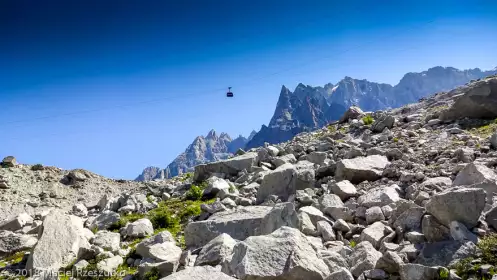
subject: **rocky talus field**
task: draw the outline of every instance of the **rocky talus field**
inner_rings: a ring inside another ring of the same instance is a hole
[[[420,280],[439,279],[497,279],[497,76],[474,81],[449,92],[442,92],[409,105],[389,111],[363,112],[359,107],[350,107],[340,120],[314,132],[299,134],[287,142],[237,152],[236,157],[196,166],[195,171],[171,179],[140,182],[107,179],[84,170],[66,170],[38,165],[30,166],[17,163],[14,157],[6,157],[1,164],[0,175],[0,279],[146,279],[183,280],[325,280],[384,279]]]

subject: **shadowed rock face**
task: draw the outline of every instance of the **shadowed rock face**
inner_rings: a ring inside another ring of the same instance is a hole
[[[493,119],[497,117],[497,79],[485,79],[471,84],[460,90],[465,90],[467,93],[459,97],[450,108],[441,115],[440,119],[445,120],[454,120],[466,117],[475,118],[489,118]]]

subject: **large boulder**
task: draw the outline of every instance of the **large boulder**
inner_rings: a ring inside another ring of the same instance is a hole
[[[345,268],[348,269],[350,268],[348,263],[346,259],[339,253],[335,251],[331,250],[322,250],[318,252],[320,256],[328,267],[330,271],[330,273],[334,273],[335,272],[340,271],[341,268]]]
[[[421,228],[422,218],[425,212],[424,208],[417,205],[411,201],[402,201],[397,202],[397,206],[392,216],[393,223],[393,227],[396,228],[400,227],[406,232],[414,230],[420,230]]]
[[[221,191],[229,191],[230,187],[230,186],[227,181],[221,178],[218,178],[214,176],[207,180],[208,185],[203,194],[208,197],[214,197]]]
[[[201,247],[224,232],[237,240],[245,240],[247,237],[268,234],[282,226],[298,227],[298,218],[293,203],[281,203],[273,207],[265,206],[249,206],[217,213],[209,217],[207,220],[189,223],[185,229],[185,242],[187,247]]]
[[[298,190],[303,190],[309,188],[314,188],[315,182],[315,173],[314,164],[308,161],[300,161],[295,165],[297,177],[295,181],[295,189]]]
[[[414,280],[435,279],[439,279],[439,276],[438,269],[433,267],[425,266],[418,264],[402,264],[400,267],[400,279],[403,280]]]
[[[52,210],[45,218],[43,222],[41,235],[37,244],[34,248],[29,256],[26,266],[26,270],[40,272],[40,274],[49,273],[56,271],[60,268],[66,266],[76,259],[79,251],[81,247],[86,248],[90,246],[86,238],[82,220],[75,216],[65,214],[58,210]]]
[[[30,249],[35,246],[38,240],[35,236],[29,235],[24,235],[7,231],[0,231],[0,258],[4,256],[10,255],[17,252],[25,250]]]
[[[109,228],[120,220],[120,216],[119,214],[112,211],[106,210],[105,210],[91,222],[90,228],[93,229],[104,230]]]
[[[476,253],[477,247],[473,242],[469,241],[458,241],[451,240],[447,241],[443,241],[431,243],[425,243],[416,260],[416,263],[428,266],[442,266],[446,267],[451,266],[458,262],[458,261],[472,256]]]
[[[450,239],[450,229],[439,222],[434,216],[430,215],[425,215],[422,219],[422,232],[428,242],[435,242],[442,241]]]
[[[355,184],[365,181],[375,181],[381,178],[383,171],[389,162],[385,156],[377,155],[373,155],[365,157],[358,157],[351,159],[343,159],[337,163],[336,172],[335,176],[338,181],[343,180],[347,180]]]
[[[374,189],[370,191],[359,197],[357,201],[359,205],[368,208],[376,206],[382,207],[396,202],[400,200],[400,197],[395,187],[393,185],[388,187],[383,187]]]
[[[384,114],[379,114],[374,122],[371,126],[371,130],[374,132],[381,132],[386,128],[391,129],[395,123],[395,119],[393,116],[383,113]]]
[[[486,196],[484,189],[474,188],[461,188],[459,189],[450,189],[435,195],[430,199],[426,205],[427,212],[432,215],[445,226],[449,227],[451,221],[458,221],[462,223],[468,228],[472,228],[477,225],[480,216],[485,206]]]
[[[233,251],[233,249],[237,242],[227,234],[223,233],[206,244],[201,250],[195,262],[196,266],[206,265],[215,266],[222,263],[230,258]]]
[[[93,238],[92,237],[91,243],[102,248],[113,252],[117,252],[120,248],[120,234],[118,233],[101,230],[103,231],[98,231]]]
[[[259,188],[257,194],[257,203],[261,203],[265,201],[270,195],[275,195],[279,197],[285,202],[289,196],[296,193],[296,185],[297,173],[295,167],[291,164],[284,164],[271,172],[265,175]]]
[[[349,120],[353,119],[357,119],[365,113],[358,107],[356,106],[351,106],[342,116],[339,121],[339,123],[345,123]]]
[[[226,174],[232,176],[238,175],[239,172],[245,169],[245,170],[250,171],[252,166],[257,166],[258,162],[258,153],[250,152],[227,160],[209,163],[195,166],[194,177],[192,178],[196,181],[201,181],[205,180],[210,177],[211,174],[217,173]]]
[[[490,138],[489,137],[490,144],[491,142],[491,146],[493,149],[497,149],[497,132],[493,134],[492,134]]]
[[[485,218],[486,216],[486,221],[488,225],[492,226],[496,231],[497,229],[497,206],[495,206],[487,212]]]
[[[0,165],[0,167],[13,167],[17,165],[17,162],[15,157],[13,156],[6,156],[2,161]]]
[[[367,228],[363,230],[360,236],[360,240],[363,242],[366,241],[373,245],[376,249],[379,249],[381,240],[387,235],[393,231],[392,229],[385,225],[381,222],[375,222],[367,227]]]
[[[126,225],[125,232],[126,236],[134,238],[138,238],[145,237],[151,235],[154,231],[153,226],[150,220],[146,218],[143,218],[131,223],[130,223]]]
[[[154,244],[171,243],[175,244],[175,240],[171,233],[167,231],[163,231],[138,243],[136,247],[136,253],[141,256],[147,257],[152,255],[151,250]]]
[[[352,183],[347,180],[343,180],[339,182],[333,182],[329,184],[332,193],[333,193],[339,196],[342,201],[346,201],[348,198],[356,196],[357,192],[356,188]]]
[[[446,121],[461,119],[466,117],[473,118],[497,118],[497,78],[493,78],[484,79],[473,83],[468,86],[457,90],[462,91],[463,94],[457,97],[457,98],[450,108],[440,114],[439,119]]]
[[[237,278],[246,280],[255,279],[291,279],[322,280],[329,274],[329,270],[327,266],[318,256],[306,237],[299,230],[288,227],[282,227],[271,234],[263,236],[252,236],[241,242],[235,246],[232,259],[230,265],[230,270]]]
[[[25,213],[22,213],[12,218],[8,220],[7,220],[0,224],[0,230],[5,230],[14,231],[18,230],[22,228],[26,225],[29,225],[33,223],[33,219],[29,214]]]
[[[472,185],[485,182],[486,181],[490,181],[495,182],[497,179],[497,174],[491,169],[483,165],[476,164],[474,163],[470,163],[465,166],[458,174],[454,180],[453,185],[456,186],[461,186]]]
[[[210,266],[197,266],[195,267],[188,267],[185,269],[170,275],[160,280],[236,280],[236,279]]]
[[[97,269],[103,273],[101,274],[110,275],[116,271],[118,267],[122,264],[124,260],[121,256],[115,256],[102,260],[97,263]]]
[[[354,278],[352,274],[348,270],[344,268],[340,268],[339,270],[334,272],[328,276],[325,280],[354,280]]]
[[[497,193],[497,174],[491,169],[483,165],[476,164],[474,163],[470,163],[465,166],[458,174],[454,180],[453,185],[456,186],[470,186],[474,188],[479,188],[484,189],[487,194],[487,203],[491,205],[493,199],[494,193]]]
[[[354,249],[354,251],[351,255],[349,259],[349,264],[352,264],[351,272],[355,277],[359,277],[363,273],[368,270],[374,269],[378,261],[383,255],[375,249],[371,243],[367,241],[363,241],[357,245]]]

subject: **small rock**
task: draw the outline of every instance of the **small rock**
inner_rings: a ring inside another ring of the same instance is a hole
[[[127,225],[125,229],[126,236],[134,238],[138,238],[147,236],[153,234],[154,231],[153,226],[149,219],[145,218],[143,218],[128,224]]]
[[[339,196],[342,201],[346,201],[348,198],[356,196],[357,192],[356,187],[351,183],[347,180],[343,180],[343,181],[331,183],[330,186],[331,191],[338,196]]]
[[[367,224],[371,224],[378,221],[382,221],[386,219],[385,218],[381,209],[379,206],[374,206],[376,207],[372,207],[366,210],[366,220]]]

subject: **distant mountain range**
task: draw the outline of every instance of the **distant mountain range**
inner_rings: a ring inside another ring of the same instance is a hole
[[[389,84],[371,82],[365,79],[361,80],[346,77],[336,84],[327,84],[321,87],[314,87],[300,83],[293,92],[283,85],[273,116],[268,125],[263,125],[258,133],[252,132],[248,139],[241,136],[233,140],[225,133],[221,133],[218,137],[213,129],[206,137],[198,136],[189,147],[164,169],[156,167],[147,167],[136,180],[145,181],[157,178],[169,178],[191,170],[195,165],[225,159],[231,154],[235,153],[237,149],[242,148],[248,149],[261,146],[266,142],[271,144],[283,142],[291,139],[300,132],[313,130],[325,126],[327,123],[339,119],[349,106],[356,105],[366,111],[374,111],[398,107],[415,102],[422,98],[441,91],[447,91],[471,81],[491,75],[497,74],[497,68],[487,71],[479,69],[459,70],[455,68],[436,66],[420,73],[406,73],[397,85],[393,86]]]
[[[293,92],[283,86],[273,115],[268,126],[262,125],[260,130],[247,145],[246,149],[261,146],[266,142],[271,144],[283,142],[291,139],[298,133],[315,129],[322,127],[331,121],[336,120],[352,105],[356,105],[366,111],[373,111],[399,107],[411,103],[416,102],[421,98],[437,92],[447,91],[473,80],[478,79],[497,73],[497,69],[485,71],[479,69],[459,70],[455,68],[438,66],[419,73],[406,73],[398,84],[394,86],[388,84],[378,83],[346,77],[334,85],[330,83],[320,87],[315,87],[299,84]]]
[[[222,133],[218,136],[215,130],[211,130],[206,136],[198,136],[188,147],[183,153],[178,156],[164,169],[151,166],[144,169],[142,173],[134,180],[139,181],[147,181],[157,179],[170,178],[193,170],[193,167],[199,164],[226,159],[231,155],[233,155],[239,149],[243,149],[256,132],[254,130],[248,138],[241,136],[241,135],[234,139],[233,139],[226,133]]]

